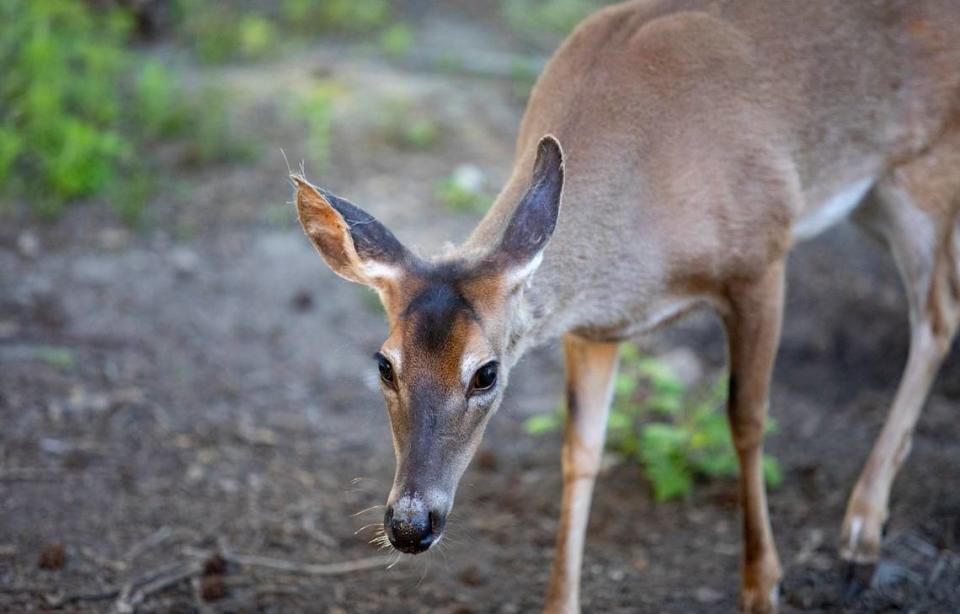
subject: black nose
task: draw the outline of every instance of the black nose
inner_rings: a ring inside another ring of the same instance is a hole
[[[410,554],[416,554],[426,551],[441,535],[445,521],[445,515],[429,509],[422,503],[405,497],[396,504],[387,508],[384,519],[384,525],[387,536],[393,546],[402,552]]]

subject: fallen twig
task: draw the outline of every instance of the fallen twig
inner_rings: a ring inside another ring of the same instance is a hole
[[[39,468],[25,468],[16,468],[0,469],[0,482],[39,482],[58,481],[63,479],[64,475],[62,471]]]
[[[336,563],[320,564],[309,564],[286,560],[260,556],[228,553],[223,553],[223,558],[238,565],[264,568],[304,575],[335,575],[384,567],[390,563],[394,557],[388,556],[376,556]]]
[[[132,581],[125,585],[114,605],[113,611],[124,614],[133,612],[136,605],[140,603],[150,595],[201,573],[203,569],[203,561],[191,561],[184,563],[179,563],[159,570],[137,580]]]
[[[161,544],[170,538],[174,533],[171,527],[163,526],[143,540],[133,545],[124,556],[124,560],[129,561],[133,561],[147,551]]]

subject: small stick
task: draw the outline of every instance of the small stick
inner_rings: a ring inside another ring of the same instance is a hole
[[[193,561],[174,565],[151,574],[141,580],[128,583],[121,592],[114,606],[114,612],[126,613],[135,611],[135,606],[152,594],[167,588],[202,572],[203,564],[199,561]]]
[[[167,526],[163,526],[145,539],[133,545],[124,557],[125,561],[133,561],[147,551],[163,543],[173,535],[172,529]]]
[[[253,555],[222,553],[223,559],[241,566],[257,567],[303,575],[335,575],[386,567],[392,560],[392,556],[376,556],[336,563],[320,564],[306,564],[293,561]]]

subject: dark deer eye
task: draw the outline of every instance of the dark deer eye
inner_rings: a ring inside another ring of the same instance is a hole
[[[382,354],[378,352],[375,356],[378,362],[378,367],[381,378],[385,383],[392,385],[395,383],[395,378],[393,368],[389,360]]]
[[[478,369],[475,374],[471,383],[470,389],[470,393],[481,392],[491,389],[496,383],[497,379],[498,363],[495,361],[491,361]]]

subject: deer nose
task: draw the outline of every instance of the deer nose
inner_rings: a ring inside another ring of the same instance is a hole
[[[402,552],[410,554],[417,554],[425,551],[440,538],[445,522],[445,514],[438,511],[429,509],[420,498],[406,496],[398,500],[396,504],[388,506],[384,519],[384,527],[389,540],[394,547]]]

